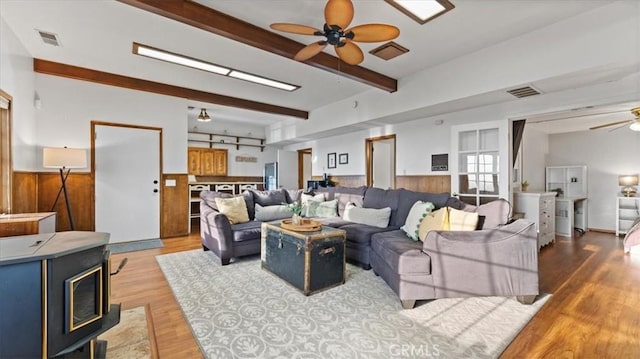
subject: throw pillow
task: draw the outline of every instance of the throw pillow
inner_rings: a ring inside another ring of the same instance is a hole
[[[237,197],[229,198],[215,198],[215,201],[220,213],[226,215],[232,225],[233,224],[244,223],[249,221],[249,218],[245,200],[241,195]]]
[[[423,241],[428,232],[434,230],[449,230],[449,224],[448,211],[446,206],[435,211],[430,212],[423,220],[420,225],[419,230],[419,239]]]
[[[449,212],[449,220],[450,230],[463,231],[470,231],[475,230],[478,222],[478,213],[474,212],[468,212],[459,210],[452,208],[448,208]]]
[[[291,218],[293,214],[286,205],[280,205],[262,206],[256,203],[255,208],[255,221],[271,221],[280,219]]]
[[[338,215],[341,216],[344,214],[344,210],[348,202],[350,202],[354,204],[359,207],[362,207],[364,198],[363,195],[358,194],[344,193],[335,193],[335,197],[338,201]]]
[[[327,201],[322,202],[318,201],[309,200],[306,205],[305,209],[303,211],[305,217],[312,217],[329,218],[338,217],[337,212],[337,200]]]
[[[321,202],[325,201],[326,199],[325,193],[320,193],[315,195],[303,193],[301,195],[301,202],[303,205],[305,204],[310,200]]]
[[[418,201],[413,204],[410,210],[404,225],[400,228],[407,236],[417,242],[420,238],[419,235],[419,231],[420,225],[423,220],[435,207],[433,203],[429,202]]]
[[[357,207],[352,203],[348,203],[345,207],[344,213],[342,218],[348,221],[382,228],[386,228],[388,226],[391,213],[391,208],[387,207],[379,209]]]

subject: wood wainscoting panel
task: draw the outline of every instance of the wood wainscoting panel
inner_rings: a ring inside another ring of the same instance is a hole
[[[69,175],[66,181],[66,186],[71,209],[75,224],[75,230],[82,231],[93,231],[95,227],[94,220],[94,192],[93,181],[90,173],[76,173],[72,171]],[[57,195],[61,187],[61,180],[59,172],[41,172],[37,174],[38,182],[37,188],[38,204],[38,212],[46,212],[51,211]],[[56,213],[56,231],[67,231],[71,229],[69,219],[67,213],[64,195],[62,192],[54,210]]]
[[[451,175],[412,175],[410,176],[406,175],[404,176],[396,176],[396,188],[404,188],[409,190],[421,192],[438,193],[446,192],[451,193]]]
[[[188,179],[188,174],[163,174],[162,180],[161,217],[160,234],[161,238],[167,238],[188,235],[189,198]],[[167,180],[175,180],[175,186],[166,186]]]
[[[38,179],[37,181],[38,175],[34,172],[27,172],[13,171],[12,196],[12,204],[11,213],[33,213],[38,212]]]
[[[366,177],[363,175],[340,175],[336,176],[328,176],[328,179],[333,182],[336,186],[351,187],[358,187],[366,185]],[[323,180],[322,176],[312,176],[312,180],[316,181]]]

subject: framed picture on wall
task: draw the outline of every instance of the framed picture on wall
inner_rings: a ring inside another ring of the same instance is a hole
[[[339,153],[338,162],[340,164],[348,164],[348,153],[341,153],[340,155]]]
[[[327,168],[332,169],[332,168],[336,168],[336,153],[329,153],[328,156],[328,161]]]

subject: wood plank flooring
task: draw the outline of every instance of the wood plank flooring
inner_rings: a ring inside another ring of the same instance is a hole
[[[556,242],[542,249],[539,259],[541,292],[554,294],[551,298],[502,354],[503,358],[640,358],[640,257],[631,257],[623,254],[622,241],[611,234],[588,232],[584,236],[571,239],[557,237]],[[160,358],[203,358],[186,321],[155,259],[156,255],[201,248],[199,234],[195,232],[190,236],[163,240],[165,248],[112,255],[113,270],[122,258],[127,257],[129,262],[119,275],[113,276],[111,302],[122,303],[124,309],[150,303]]]

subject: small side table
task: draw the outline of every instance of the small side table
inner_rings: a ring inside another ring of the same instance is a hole
[[[268,271],[279,277],[299,290],[307,296],[315,292],[343,284],[345,280],[345,247],[346,231],[325,226],[320,231],[306,232],[298,232],[282,228],[279,222],[262,223],[261,254],[261,265],[263,269]]]
[[[14,236],[56,232],[56,212],[43,212],[39,213],[30,213],[14,214],[0,215],[0,237]]]

